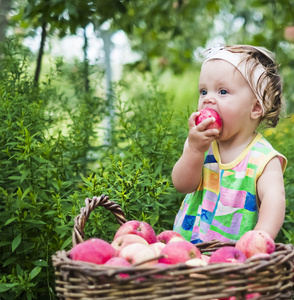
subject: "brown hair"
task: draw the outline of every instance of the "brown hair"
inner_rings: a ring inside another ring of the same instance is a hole
[[[248,72],[248,78],[252,78],[252,74],[257,66],[260,64],[264,67],[265,71],[259,79],[257,84],[256,91],[261,97],[263,103],[264,109],[264,113],[260,121],[265,123],[268,127],[275,127],[278,123],[280,118],[280,114],[283,102],[283,86],[281,78],[278,72],[278,66],[275,60],[273,53],[264,48],[247,45],[234,45],[232,46],[225,46],[226,50],[236,53],[242,53],[246,54],[244,60],[245,62],[250,61],[253,67]],[[265,79],[267,83],[264,89],[262,89],[262,85]]]

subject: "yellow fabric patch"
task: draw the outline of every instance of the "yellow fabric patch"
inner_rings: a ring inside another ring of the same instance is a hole
[[[203,175],[204,180],[203,184],[203,188],[215,193],[218,193],[219,189],[219,174],[210,170],[206,169],[204,169],[204,177]]]
[[[254,176],[254,169],[252,169],[248,168],[246,172],[246,176],[253,178]]]

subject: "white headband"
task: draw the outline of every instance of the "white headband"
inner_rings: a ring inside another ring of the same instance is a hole
[[[267,79],[263,81],[261,86],[260,93],[258,93],[257,84],[261,76],[265,71],[264,67],[259,63],[255,68],[252,74],[252,78],[249,78],[249,74],[248,70],[249,70],[253,63],[252,61],[244,61],[244,53],[237,53],[231,52],[227,50],[222,46],[216,46],[211,48],[205,52],[206,58],[201,67],[208,61],[214,59],[219,59],[224,60],[228,62],[237,68],[246,80],[257,98],[262,108],[262,115],[265,111],[262,98],[263,93],[268,82]]]

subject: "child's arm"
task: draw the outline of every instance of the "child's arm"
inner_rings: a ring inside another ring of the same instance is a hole
[[[285,192],[284,185],[282,168],[278,158],[276,156],[268,163],[259,179],[257,183],[257,190],[259,198],[261,202],[260,210],[259,214],[259,218],[255,229],[268,231],[267,232],[275,239],[281,228],[283,224],[285,216]]]
[[[209,148],[212,142],[219,134],[219,130],[215,129],[205,129],[208,125],[214,122],[214,118],[209,118],[205,120],[197,126],[195,124],[195,120],[199,113],[200,112],[193,112],[189,119],[189,134],[184,146],[183,154],[182,155],[175,165],[172,172],[172,178],[174,186],[179,192],[186,193],[190,193],[196,190],[199,184],[201,179],[202,169],[204,161],[204,157],[205,153]]]

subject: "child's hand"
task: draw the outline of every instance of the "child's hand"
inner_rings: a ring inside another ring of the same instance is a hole
[[[196,126],[195,121],[195,120],[200,113],[199,112],[195,112],[193,113],[192,113],[189,119],[189,127],[188,144],[190,149],[196,152],[205,153],[209,148],[213,140],[215,140],[218,136],[219,138],[220,131],[217,129],[207,129],[208,125],[213,123],[216,120],[213,118],[208,118],[206,119]]]

